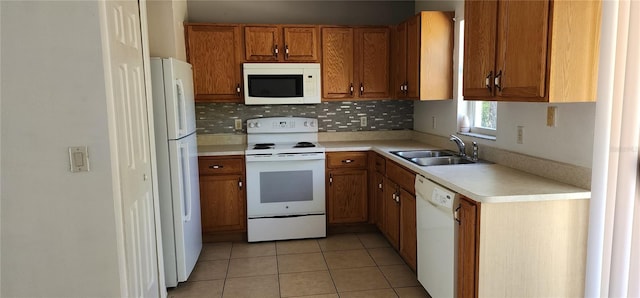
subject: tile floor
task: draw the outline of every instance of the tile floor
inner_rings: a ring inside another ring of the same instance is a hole
[[[355,297],[430,297],[419,284],[413,271],[409,268],[380,233],[351,233],[331,235],[323,239],[293,240],[256,243],[211,243],[205,244],[199,260],[188,281],[169,291],[169,297]]]

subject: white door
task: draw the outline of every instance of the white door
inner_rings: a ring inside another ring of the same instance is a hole
[[[145,77],[139,4],[137,0],[105,1],[103,20],[107,22],[103,37],[105,55],[107,90],[110,96],[109,106],[112,154],[116,161],[114,167],[117,195],[116,201],[120,204],[121,211],[119,236],[123,242],[120,246],[120,252],[124,251],[124,263],[121,268],[123,295],[130,297],[156,297],[161,295],[158,276],[157,241],[156,237],[151,163],[149,126],[147,114],[147,96],[145,86]]]

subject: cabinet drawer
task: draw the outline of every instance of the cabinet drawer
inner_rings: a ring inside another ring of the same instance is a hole
[[[385,157],[381,156],[382,155],[376,153],[375,158],[375,168],[376,172],[383,174],[385,173],[386,164],[386,160]]]
[[[327,153],[327,168],[366,168],[367,164],[367,152],[336,152],[332,153]]]
[[[199,175],[226,174],[230,174],[232,173],[239,174],[243,172],[244,164],[244,159],[241,157],[200,157],[198,162],[199,162]]]
[[[391,180],[410,193],[415,195],[415,173],[406,169],[394,162],[390,161],[386,163],[386,176]]]

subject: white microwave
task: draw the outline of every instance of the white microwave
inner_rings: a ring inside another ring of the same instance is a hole
[[[319,63],[244,63],[243,68],[245,105],[290,104],[316,104],[321,102],[321,76]]]

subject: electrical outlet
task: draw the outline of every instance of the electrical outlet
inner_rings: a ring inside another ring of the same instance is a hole
[[[360,116],[360,126],[363,127],[367,126],[367,118],[366,116],[362,116],[361,118]]]
[[[437,126],[437,118],[434,116],[432,116],[432,129],[435,129]]]
[[[556,127],[557,123],[557,106],[549,106],[547,109],[547,126],[550,127]]]
[[[522,126],[517,126],[517,144],[523,144],[524,131],[524,127]]]
[[[242,130],[243,125],[242,123],[242,119],[235,119],[235,130]]]

